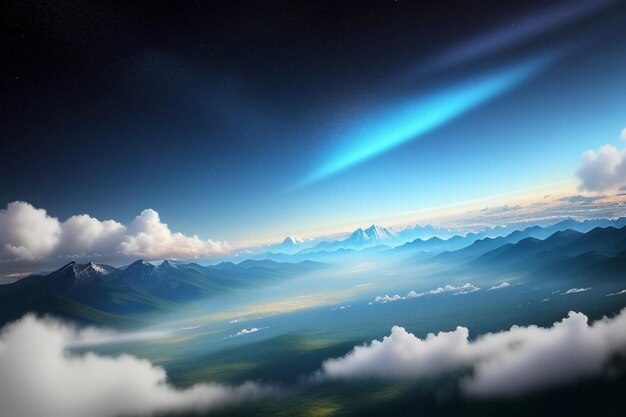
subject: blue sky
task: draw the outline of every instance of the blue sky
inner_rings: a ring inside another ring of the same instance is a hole
[[[201,19],[175,23],[177,38],[158,37],[154,22],[125,20],[117,34],[96,32],[83,45],[65,37],[52,37],[48,46],[70,56],[41,58],[53,69],[45,73],[19,67],[2,101],[9,104],[9,120],[1,132],[12,139],[2,161],[5,179],[0,196],[3,204],[22,199],[62,219],[78,213],[129,223],[144,208],[154,208],[171,229],[211,239],[244,242],[277,238],[286,234],[338,230],[396,213],[423,209],[567,181],[574,183],[582,152],[610,142],[617,146],[619,133],[626,125],[624,32],[625,12],[621,4],[608,1],[574,19],[562,18],[566,2],[494,8],[476,24],[452,16],[455,30],[446,30],[447,15],[443,14],[429,24],[428,11],[405,5],[406,10],[375,9],[318,20],[318,16],[286,26],[284,36],[265,29],[263,20],[250,30],[259,40],[237,34],[220,43],[206,33],[206,21]],[[442,68],[424,70],[436,57],[490,36],[497,41],[493,47]],[[89,72],[94,46],[114,56],[103,69]],[[445,113],[433,123],[414,121],[411,106],[428,115]],[[444,93],[455,100],[439,101],[435,110],[423,105],[425,97],[439,97]],[[301,11],[285,9],[279,17],[289,24]],[[120,43],[120,32],[141,34],[127,43]],[[480,85],[497,80],[499,85],[484,95]],[[340,23],[355,29],[348,33],[333,29]],[[515,33],[516,24],[526,28]]]

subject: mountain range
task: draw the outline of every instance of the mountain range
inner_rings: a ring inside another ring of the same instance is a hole
[[[255,259],[271,259],[277,261],[295,262],[309,259],[325,262],[341,261],[348,257],[359,259],[373,252],[382,253],[391,258],[413,262],[428,260],[457,262],[465,260],[470,260],[506,243],[515,243],[526,237],[544,238],[555,232],[569,229],[585,232],[595,227],[622,226],[626,224],[626,217],[616,219],[598,219],[579,221],[570,218],[548,226],[531,226],[520,230],[501,226],[485,229],[477,233],[455,234],[449,229],[440,229],[429,225],[410,228],[431,237],[427,238],[416,238],[407,242],[408,229],[397,232],[388,228],[373,225],[366,229],[358,228],[345,238],[333,241],[323,241],[311,246],[311,241],[296,240],[289,236],[279,245],[273,246],[271,252],[259,253],[249,256]],[[431,236],[432,232],[438,235]]]
[[[312,247],[298,252],[300,254],[305,254],[314,253],[322,251],[335,251],[341,249],[347,249],[358,250],[383,244],[391,244],[396,243],[399,239],[398,234],[387,228],[375,225],[372,225],[365,229],[359,228],[352,232],[349,236],[344,239],[333,241],[323,241]]]
[[[195,263],[177,263],[167,260],[158,265],[140,260],[121,268],[90,262],[82,265],[72,262],[49,274],[33,275],[13,283],[0,286],[0,324],[17,318],[29,311],[52,313],[81,322],[105,322],[112,324],[128,321],[128,317],[174,310],[186,303],[205,299],[217,294],[268,285],[274,282],[326,267],[322,263],[307,261],[296,263],[282,263],[269,260],[248,260],[235,264],[227,262],[212,266],[202,266]]]
[[[469,234],[465,236],[455,236],[446,240],[434,238],[425,241],[417,240],[396,248],[392,251],[396,253],[401,252],[405,254],[412,254],[408,261],[419,261],[427,259],[436,262],[444,263],[469,261],[490,251],[501,247],[506,244],[514,244],[526,238],[546,239],[553,234],[560,231],[570,230],[584,233],[596,228],[614,227],[620,228],[626,225],[626,218],[612,219],[599,219],[579,221],[567,219],[546,227],[536,226],[528,227],[522,230],[516,230],[504,236],[490,237],[483,237],[479,234]]]
[[[265,254],[287,262],[281,262],[271,259],[247,259],[239,263],[225,262],[210,266],[165,260],[158,265],[140,260],[121,268],[90,262],[83,264],[71,262],[50,273],[33,275],[10,284],[0,285],[0,325],[18,318],[28,311],[58,315],[81,323],[101,323],[114,326],[131,326],[153,314],[172,312],[219,294],[261,287],[330,266],[318,261],[339,262],[348,259],[371,261],[372,257],[390,262],[435,264],[451,271],[469,272],[481,277],[509,275],[525,276],[527,280],[541,280],[544,284],[567,280],[572,288],[577,280],[588,285],[590,279],[623,283],[626,273],[626,218],[579,221],[566,220],[547,227],[533,226],[498,237],[485,237],[481,234],[456,235],[446,239],[434,237],[424,240],[419,238],[400,245],[398,235],[388,229],[373,225],[366,229],[358,229],[344,239],[317,245],[316,250],[302,251],[296,254]]]

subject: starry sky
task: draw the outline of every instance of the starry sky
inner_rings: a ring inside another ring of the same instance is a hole
[[[540,187],[572,185],[583,151],[599,148],[626,126],[626,5],[620,1],[455,1],[320,2],[316,1],[204,2],[7,1],[2,4],[3,37],[0,207],[20,199],[63,219],[79,213],[128,223],[145,208],[155,209],[171,229],[205,238],[244,242],[318,230],[327,230],[391,215]]]

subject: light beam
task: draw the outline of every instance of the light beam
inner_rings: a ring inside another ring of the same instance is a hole
[[[407,142],[418,138],[476,107],[512,89],[535,75],[555,60],[556,54],[546,54],[519,64],[495,71],[477,78],[467,80],[456,85],[425,96],[421,96],[397,106],[376,117],[370,119],[365,123],[357,123],[355,127],[335,139],[337,144],[333,153],[319,168],[310,175],[303,185],[314,183],[336,174]]]

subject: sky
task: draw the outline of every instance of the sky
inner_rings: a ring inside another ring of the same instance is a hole
[[[187,250],[187,256],[240,244],[278,239],[288,234],[320,234],[383,220],[388,224],[418,222],[421,212],[447,207],[503,204],[513,197],[618,193],[626,184],[622,131],[626,126],[626,54],[626,6],[622,1],[580,1],[414,2],[404,1],[356,2],[241,2],[179,3],[74,1],[42,3],[8,1],[2,5],[4,26],[1,106],[0,203],[9,229],[20,217],[8,217],[10,202],[23,201],[62,222],[77,214],[114,222],[105,226],[126,236],[128,253],[168,254],[141,239],[146,229]],[[37,253],[13,244],[11,254]],[[198,238],[200,242],[180,240],[176,233]],[[44,222],[53,235],[56,226]]]

